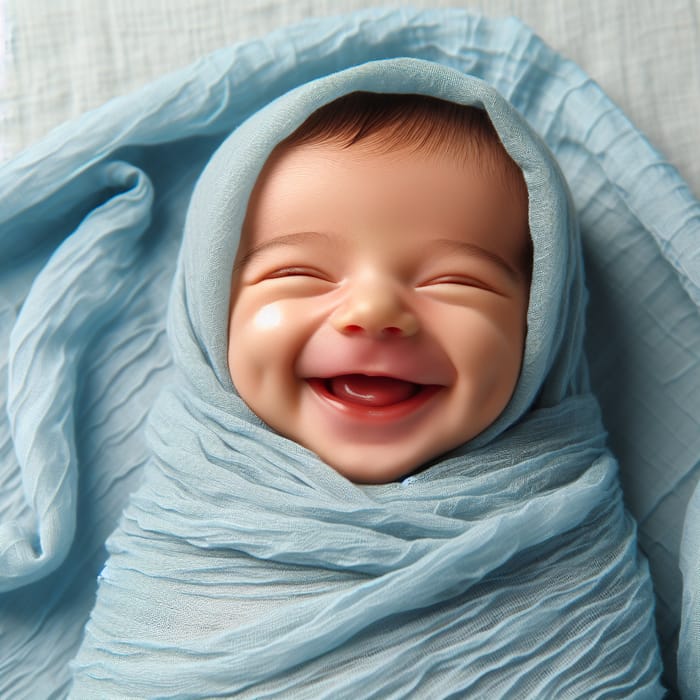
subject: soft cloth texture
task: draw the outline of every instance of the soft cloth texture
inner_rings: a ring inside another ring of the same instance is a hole
[[[155,458],[115,537],[99,605],[78,664],[78,694],[102,676],[113,675],[117,694],[219,693],[261,682],[251,693],[286,692],[296,683],[315,696],[352,676],[385,696],[416,686],[437,697],[447,688],[507,696],[595,696],[607,682],[629,697],[631,683],[657,697],[650,590],[635,555],[633,525],[625,515],[580,356],[583,298],[576,244],[551,232],[551,223],[568,221],[558,176],[534,139],[507,139],[518,118],[497,101],[503,136],[544,206],[532,212],[536,246],[536,277],[526,366],[514,402],[479,444],[404,484],[360,490],[257,423],[234,398],[223,361],[228,278],[239,206],[205,209],[215,225],[203,235],[196,198],[172,298],[171,331],[178,370],[174,393],[161,399],[153,417]],[[56,134],[46,150],[64,140],[63,151],[42,163],[42,146],[3,171],[3,325],[11,330],[9,395],[13,437],[31,509],[16,494],[18,474],[10,451],[4,450],[8,486],[0,547],[5,588],[37,582],[5,597],[3,637],[16,649],[0,682],[20,695],[38,682],[30,659],[38,647],[52,648],[42,687],[63,692],[68,682],[58,668],[73,652],[92,599],[92,582],[102,559],[99,544],[110,529],[147,453],[140,440],[140,426],[169,361],[162,335],[163,300],[190,185],[223,133],[287,88],[346,65],[407,52],[455,66],[493,83],[542,133],[567,171],[584,227],[594,300],[589,348],[595,377],[608,377],[610,360],[631,341],[616,334],[638,316],[638,267],[655,272],[643,310],[668,324],[669,334],[659,336],[655,323],[643,338],[675,359],[697,336],[698,275],[690,251],[699,208],[679,179],[577,68],[551,53],[517,22],[488,22],[464,13],[398,12],[322,22],[221,54]],[[307,111],[340,88],[330,79],[325,93],[314,91],[270,124],[263,118],[230,142],[241,147],[225,170],[235,203],[241,204],[269,148]],[[685,520],[684,610],[688,612],[680,641],[681,686],[690,698],[697,688],[697,512],[691,505]],[[664,385],[662,365],[644,386],[647,398],[690,418],[693,398]],[[696,475],[683,453],[671,464],[681,526]],[[639,449],[616,409],[626,404],[613,396],[606,405],[629,465]],[[518,421],[544,380],[539,410]],[[636,371],[647,357],[633,347],[625,367]],[[676,380],[698,374],[690,352]],[[459,82],[437,80],[423,89],[451,91]],[[74,532],[78,463],[82,468],[76,538]],[[691,430],[681,425],[681,446],[691,454]],[[215,163],[202,182],[221,183]],[[666,637],[672,638],[677,619],[670,611]],[[50,251],[82,221],[45,266]],[[637,487],[635,505],[645,507],[643,487]],[[396,675],[380,674],[389,656]],[[211,236],[204,247],[192,243],[193,236]],[[652,544],[667,535],[649,527]],[[319,547],[321,533],[337,547]]]
[[[82,650],[75,661],[75,695],[306,697],[446,697],[452,694],[494,697],[579,697],[609,694],[661,697],[660,665],[653,621],[653,595],[645,564],[638,558],[633,521],[624,511],[614,461],[604,448],[604,435],[582,357],[585,298],[578,230],[567,189],[553,160],[510,105],[487,85],[438,64],[402,59],[369,63],[305,85],[255,114],[220,147],[198,182],[190,207],[169,310],[169,332],[177,373],[173,387],[162,395],[151,418],[153,459],[114,536]],[[485,108],[527,183],[534,260],[525,355],[515,395],[501,417],[475,440],[400,483],[369,487],[351,484],[307,451],[261,425],[235,393],[226,366],[231,273],[250,190],[273,147],[320,106],[356,90],[423,94]]]

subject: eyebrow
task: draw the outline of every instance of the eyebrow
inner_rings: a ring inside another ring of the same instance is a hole
[[[232,271],[234,275],[252,261],[268,251],[278,247],[294,246],[310,242],[318,242],[329,243],[331,239],[328,234],[315,231],[303,231],[283,235],[261,243],[252,248],[235,263]],[[456,252],[462,252],[488,260],[498,266],[514,280],[518,279],[520,271],[510,264],[499,254],[472,243],[450,239],[439,239],[431,242],[431,246],[435,245]]]
[[[450,239],[440,239],[433,242],[433,244],[455,252],[461,252],[486,259],[495,264],[508,274],[512,279],[517,280],[520,275],[520,271],[512,265],[504,258],[494,251],[489,250],[478,245],[462,241]]]
[[[252,248],[235,263],[232,271],[234,275],[252,261],[271,249],[279,247],[293,246],[311,242],[318,242],[329,243],[330,237],[325,233],[313,231],[303,231],[283,235],[258,244]]]

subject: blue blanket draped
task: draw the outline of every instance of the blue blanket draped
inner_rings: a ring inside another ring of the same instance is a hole
[[[609,454],[581,354],[584,300],[579,253],[557,169],[517,115],[491,91],[422,66],[360,71],[293,94],[247,123],[206,170],[193,200],[177,272],[173,269],[192,187],[215,148],[235,126],[288,89],[342,67],[402,54],[430,59],[482,78],[506,96],[553,148],[570,182],[582,226],[592,299],[587,346],[596,390],[624,466],[623,481],[654,567],[680,556],[684,575],[657,576],[658,622],[671,679],[677,647],[680,689],[694,698],[698,685],[698,551],[697,460],[690,425],[697,399],[665,378],[699,381],[691,340],[698,337],[698,260],[690,255],[700,222],[699,207],[678,177],[577,68],[551,52],[515,20],[491,21],[466,13],[394,11],[316,22],[225,51],[61,129],[0,171],[2,356],[9,422],[3,426],[0,564],[3,658],[0,662],[0,690],[17,697],[65,692],[105,556],[101,546],[123,513],[101,581],[99,599],[77,662],[75,695],[204,696],[233,694],[353,697],[464,694],[508,697],[615,696],[660,696],[650,583],[636,553],[634,523],[624,512],[614,462]],[[483,102],[528,180],[536,257],[526,365],[513,401],[500,421],[478,441],[410,480],[381,487],[354,487],[303,450],[265,429],[234,396],[224,367],[228,275],[245,198],[268,149],[311,108],[347,90],[353,80],[380,90],[441,92]],[[641,389],[684,420],[666,434],[683,439],[655,462],[647,441],[660,433],[625,409]],[[675,517],[655,518],[670,507],[651,469],[666,468]],[[168,347],[164,334],[165,303],[174,274]],[[155,401],[149,447],[143,437],[144,420]],[[638,293],[640,267],[656,276]],[[238,203],[217,220],[221,202]],[[678,632],[681,583],[684,626]],[[645,314],[657,322],[633,326]]]

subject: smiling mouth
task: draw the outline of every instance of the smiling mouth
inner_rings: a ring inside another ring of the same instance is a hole
[[[350,374],[330,378],[324,381],[324,389],[340,400],[359,405],[380,407],[392,405],[409,399],[417,394],[421,390],[422,385],[389,376],[371,376],[359,374]]]
[[[442,387],[435,385],[425,385],[389,376],[375,376],[360,374],[347,374],[326,378],[311,378],[307,381],[319,395],[339,408],[354,413],[363,413],[379,417],[398,412],[410,411],[420,406]]]

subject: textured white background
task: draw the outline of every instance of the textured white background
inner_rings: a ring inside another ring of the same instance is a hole
[[[52,127],[116,96],[136,89],[165,72],[184,66],[202,55],[233,42],[245,40],[308,17],[338,14],[378,4],[367,0],[53,0],[0,0],[0,160],[6,159],[42,136]],[[415,0],[413,7],[459,7],[477,9],[494,16],[514,14],[524,20],[548,43],[581,65],[626,112],[651,140],[678,168],[700,196],[700,0],[464,0],[460,2]],[[405,3],[386,1],[382,6],[398,6]]]

